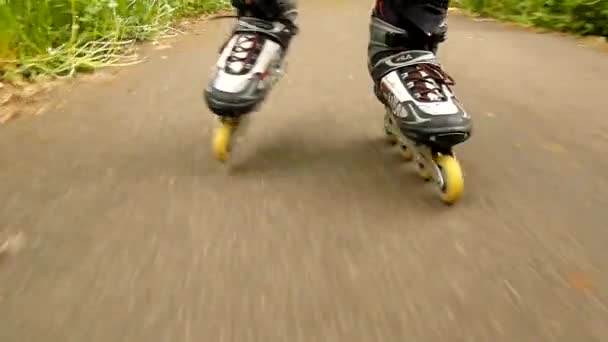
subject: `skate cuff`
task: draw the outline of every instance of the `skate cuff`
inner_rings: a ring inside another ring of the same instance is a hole
[[[384,42],[387,46],[392,48],[397,47],[401,47],[406,46],[410,43],[411,39],[407,33],[408,32],[386,32],[384,36]]]

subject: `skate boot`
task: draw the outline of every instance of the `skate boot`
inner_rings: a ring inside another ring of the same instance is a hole
[[[426,42],[422,44],[405,31],[372,16],[369,69],[374,81],[374,92],[386,109],[384,128],[389,142],[398,143],[405,160],[415,159],[418,167],[419,175],[427,181],[433,179],[436,183],[442,200],[448,204],[454,203],[461,197],[463,190],[463,174],[452,150],[453,146],[465,142],[470,136],[472,129],[471,119],[450,89],[454,85],[454,81],[442,68],[435,55],[437,48],[437,38],[432,35],[426,37]]]
[[[227,161],[231,148],[233,135],[241,125],[242,118],[247,114],[257,110],[283,72],[282,67],[291,38],[298,32],[294,23],[295,15],[295,4],[264,0],[262,6],[239,4],[237,17],[238,21],[231,35],[223,46],[209,83],[205,91],[205,100],[208,107],[218,117],[219,125],[214,132],[213,148],[216,158],[221,161]]]

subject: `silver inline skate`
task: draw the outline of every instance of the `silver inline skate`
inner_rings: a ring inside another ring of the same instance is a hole
[[[212,112],[217,116],[219,123],[213,134],[213,149],[216,159],[223,162],[229,158],[234,142],[234,135],[239,129],[245,116],[259,109],[261,105],[273,87],[284,74],[284,61],[291,37],[297,33],[297,28],[288,20],[276,20],[272,21],[241,15],[231,36],[223,47],[219,58],[215,66],[209,83],[205,91],[205,101]]]

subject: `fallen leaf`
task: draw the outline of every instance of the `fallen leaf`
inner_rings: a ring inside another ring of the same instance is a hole
[[[0,124],[4,124],[13,119],[17,118],[21,113],[19,109],[13,104],[10,105],[3,108],[0,108]]]
[[[25,244],[25,237],[23,233],[20,232],[16,234],[7,238],[5,242],[0,245],[0,257],[3,257],[14,254],[21,250]]]
[[[6,94],[0,95],[0,105],[2,105],[9,102],[13,96],[13,94],[12,93],[8,93]]]
[[[172,46],[168,44],[163,44],[165,45],[159,45],[154,48],[157,50],[163,50],[172,48]]]
[[[49,105],[43,105],[34,112],[34,115],[37,116],[41,115],[47,110],[48,106]]]
[[[548,151],[555,153],[561,153],[559,154],[567,153],[567,149],[561,145],[556,143],[544,143],[542,146],[542,148]]]
[[[577,272],[569,275],[568,279],[570,284],[574,289],[582,291],[591,289],[593,285],[592,282],[591,278],[588,274],[581,272]]]

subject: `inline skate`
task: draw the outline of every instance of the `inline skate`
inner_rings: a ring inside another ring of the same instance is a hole
[[[235,133],[242,129],[244,119],[251,113],[258,110],[272,88],[284,74],[284,61],[291,39],[297,32],[297,28],[293,22],[296,14],[294,4],[287,2],[269,2],[263,7],[255,7],[243,4],[239,7],[237,16],[222,16],[225,17],[236,17],[238,21],[231,35],[220,50],[220,55],[204,93],[206,104],[217,118],[218,124],[214,131],[212,144],[215,158],[223,162],[228,160],[234,144]]]
[[[374,92],[385,108],[384,125],[384,133],[391,144],[398,145],[405,160],[414,160],[421,178],[427,181],[434,180],[441,200],[447,204],[453,204],[461,198],[464,188],[463,172],[454,152],[453,147],[468,140],[472,132],[471,118],[463,108],[450,89],[455,82],[442,68],[435,56],[439,39],[431,37],[430,42],[424,49],[407,49],[402,46],[412,45],[412,38],[408,33],[375,17],[372,21],[370,53],[377,58],[370,59],[370,70],[374,83]]]

